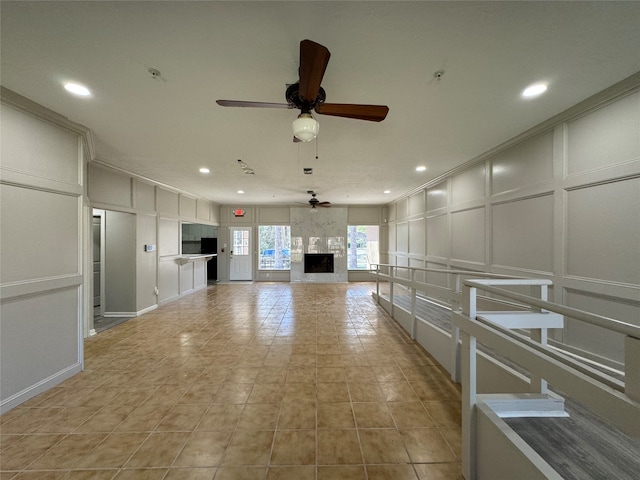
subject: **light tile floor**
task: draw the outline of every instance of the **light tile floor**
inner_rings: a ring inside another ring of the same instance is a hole
[[[187,480],[352,480],[438,480],[461,479],[460,392],[445,372],[421,348],[414,344],[370,297],[375,284],[273,284],[258,283],[233,285],[217,284],[106,331],[85,342],[85,371],[1,416],[0,480],[46,479]]]

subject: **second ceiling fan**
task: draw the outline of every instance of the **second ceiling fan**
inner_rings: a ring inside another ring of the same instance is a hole
[[[228,107],[283,108],[292,109],[297,108],[302,112],[293,123],[294,141],[309,141],[317,137],[319,127],[318,123],[311,114],[312,110],[318,114],[343,117],[378,122],[384,120],[389,110],[388,106],[380,105],[351,104],[325,103],[326,94],[321,84],[331,54],[326,47],[310,40],[301,40],[300,47],[299,81],[291,85],[286,89],[285,96],[287,103],[276,103],[233,100],[216,100],[217,105]]]
[[[319,207],[327,208],[331,207],[331,202],[325,201],[321,202],[316,198],[316,194],[314,191],[310,190],[306,193],[311,194],[311,198],[308,202],[308,204],[310,204],[312,209],[316,209],[314,208]]]

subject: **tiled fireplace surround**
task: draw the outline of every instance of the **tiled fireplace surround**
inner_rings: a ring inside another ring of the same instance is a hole
[[[347,259],[346,255],[347,241],[346,237],[348,212],[346,208],[317,208],[313,210],[306,208],[291,208],[291,267],[290,276],[291,282],[320,283],[348,282],[348,276]],[[304,273],[304,253],[334,253],[334,273]]]

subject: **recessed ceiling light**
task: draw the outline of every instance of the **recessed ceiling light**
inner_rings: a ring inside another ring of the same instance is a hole
[[[239,194],[243,194],[246,193],[242,190],[238,190],[237,193]]]
[[[386,194],[390,194],[392,192],[390,190],[386,190],[382,193]]]
[[[75,95],[82,96],[90,96],[91,94],[90,90],[86,87],[82,85],[76,83],[70,82],[68,82],[64,84],[64,88],[69,92]]]
[[[531,98],[539,96],[547,90],[547,84],[543,83],[537,83],[529,86],[524,90],[522,91],[521,96],[524,98]]]
[[[426,171],[427,167],[425,166],[418,166],[417,168],[416,166],[416,171],[419,172],[421,172]]]
[[[210,169],[205,167],[203,167],[199,169],[199,172],[205,174],[206,174],[210,173]]]

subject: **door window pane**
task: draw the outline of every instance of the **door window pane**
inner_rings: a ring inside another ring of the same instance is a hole
[[[244,255],[249,255],[249,230],[234,230],[233,235],[233,254],[237,256]]]

